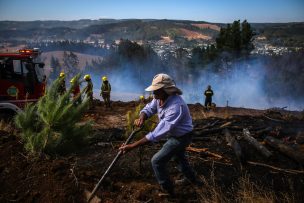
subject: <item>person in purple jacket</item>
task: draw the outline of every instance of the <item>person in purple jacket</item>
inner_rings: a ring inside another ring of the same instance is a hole
[[[175,158],[178,162],[179,168],[186,178],[183,179],[198,186],[199,183],[194,172],[188,162],[185,155],[185,149],[191,142],[192,137],[190,132],[193,130],[192,119],[187,105],[181,97],[182,91],[176,87],[175,83],[169,75],[161,73],[156,75],[153,79],[152,84],[144,90],[149,91],[153,91],[154,99],[143,108],[138,119],[133,123],[137,126],[142,126],[145,120],[155,114],[158,113],[159,123],[153,132],[149,132],[145,137],[131,144],[121,146],[120,149],[124,153],[132,149],[150,142],[156,142],[163,138],[167,137],[168,139],[161,149],[152,157],[151,162],[157,180],[165,194],[172,196],[174,195],[174,186],[169,176],[166,166],[171,158]]]

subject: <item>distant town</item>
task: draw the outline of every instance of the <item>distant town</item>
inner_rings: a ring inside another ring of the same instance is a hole
[[[187,55],[190,59],[192,56],[191,50],[195,47],[193,45],[188,47],[182,47],[178,44],[168,38],[164,38],[163,40],[153,40],[145,41],[141,40],[137,41],[132,41],[142,45],[147,45],[151,47],[157,54],[161,59],[166,59],[170,55],[176,56],[176,51],[178,48],[182,48],[187,51]],[[93,48],[100,48],[108,50],[113,49],[117,49],[120,40],[116,40],[110,43],[107,42],[103,39],[96,40],[34,40],[27,41],[29,45],[38,45],[41,47],[48,47],[59,43],[66,42],[70,44],[78,45],[87,45]],[[259,37],[254,38],[253,42],[254,48],[251,52],[251,54],[255,55],[282,55],[290,52],[303,50],[303,47],[288,47],[272,45],[273,44],[269,43],[265,37]],[[202,47],[206,47],[211,45],[215,43],[214,40],[208,40],[199,43],[195,46]],[[7,42],[1,42],[0,46],[3,50],[7,45]]]

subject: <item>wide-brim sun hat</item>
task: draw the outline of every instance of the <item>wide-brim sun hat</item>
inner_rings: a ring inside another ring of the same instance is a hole
[[[150,86],[145,89],[145,91],[155,91],[159,89],[163,88],[166,93],[170,95],[174,94],[178,94],[181,95],[182,93],[182,91],[178,88],[176,86],[174,81],[169,75],[162,73],[155,75]]]

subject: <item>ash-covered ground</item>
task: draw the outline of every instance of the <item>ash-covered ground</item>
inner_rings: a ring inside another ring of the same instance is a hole
[[[200,178],[205,184],[201,187],[191,185],[183,186],[176,186],[176,197],[172,198],[158,197],[159,187],[154,176],[150,161],[152,157],[160,148],[164,141],[156,144],[147,145],[134,150],[122,156],[101,186],[92,202],[244,202],[252,200],[259,202],[269,201],[284,202],[301,202],[304,197],[304,172],[303,168],[304,146],[304,126],[303,113],[286,111],[281,109],[259,110],[241,108],[221,107],[206,112],[200,104],[189,105],[194,124],[193,142],[188,148],[187,153],[191,164]],[[105,108],[102,102],[96,102],[96,106],[84,116],[84,120],[90,119],[94,121],[94,132],[89,145],[71,154],[54,158],[43,156],[34,159],[27,155],[19,138],[12,133],[4,130],[0,130],[0,202],[86,202],[86,198],[114,158],[118,151],[118,147],[124,142],[127,122],[126,117],[127,111],[134,110],[137,105],[137,102],[112,102],[112,109]],[[272,156],[267,156],[253,146],[244,136],[244,129],[248,129],[250,136],[270,152]],[[173,159],[169,164],[170,175],[173,180],[181,178],[180,174]],[[274,138],[279,144],[275,146],[270,138]],[[235,150],[235,144],[239,146],[240,152]]]

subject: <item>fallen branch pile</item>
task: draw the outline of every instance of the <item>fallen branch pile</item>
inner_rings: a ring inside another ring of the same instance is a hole
[[[250,164],[251,165],[260,166],[288,173],[304,173],[303,167],[304,163],[304,143],[301,141],[304,134],[304,121],[296,118],[288,119],[280,114],[271,114],[277,116],[274,118],[270,117],[269,112],[266,112],[266,114],[261,116],[233,116],[228,119],[214,118],[203,119],[196,122],[193,133],[193,140],[194,144],[200,142],[205,142],[207,146],[209,141],[217,142],[219,145],[217,149],[212,149],[196,147],[189,147],[187,150],[191,152],[195,152],[214,159],[221,160],[232,160],[234,159],[242,166]],[[276,165],[293,167],[293,169],[285,169],[275,166],[270,165],[267,163],[272,163]],[[221,152],[224,147],[228,147],[231,157]],[[283,164],[288,160],[290,164]]]

